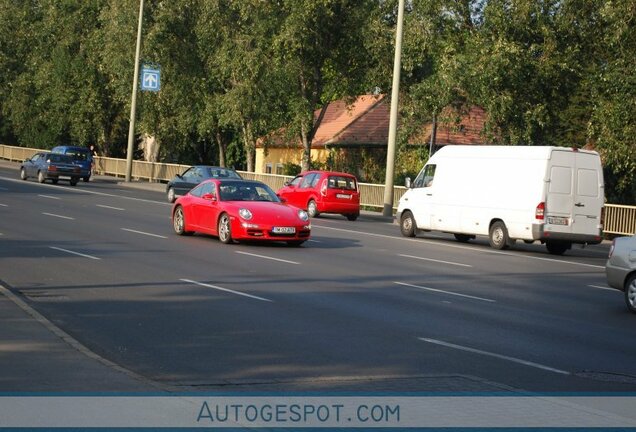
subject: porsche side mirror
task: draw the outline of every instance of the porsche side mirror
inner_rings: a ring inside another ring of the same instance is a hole
[[[202,199],[208,200],[211,201],[216,202],[216,200],[217,200],[215,195],[209,193],[202,195]]]

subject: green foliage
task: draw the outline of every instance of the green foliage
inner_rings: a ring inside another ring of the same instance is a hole
[[[295,176],[299,174],[301,171],[301,166],[297,164],[295,164],[291,162],[287,162],[283,164],[283,166],[282,171],[283,175],[291,176]]]
[[[396,157],[396,183],[415,175],[428,156],[427,145],[415,147],[424,125],[450,104],[459,110],[472,105],[482,106],[488,114],[483,142],[536,145],[591,146],[601,152],[606,172],[606,196],[611,202],[636,203],[636,31],[636,12],[633,0],[419,0],[406,3],[401,79],[399,145]],[[290,141],[302,140],[305,152],[303,166],[307,169],[314,130],[314,112],[330,101],[372,92],[390,94],[398,0],[283,0],[272,2],[257,0],[176,0],[145,3],[141,60],[161,65],[163,87],[159,93],[138,92],[136,138],[147,133],[159,139],[162,160],[189,163],[224,163],[242,169],[253,169],[256,139],[284,127]],[[0,141],[47,149],[57,144],[97,144],[103,155],[124,156],[127,145],[139,0],[6,0],[0,3]],[[357,173],[363,181],[384,182],[385,149],[335,152],[324,167]]]

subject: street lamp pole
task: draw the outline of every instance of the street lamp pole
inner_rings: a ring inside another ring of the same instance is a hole
[[[135,58],[134,73],[132,90],[131,103],[130,123],[129,127],[127,153],[127,160],[125,182],[131,182],[132,167],[134,148],[135,125],[136,111],[136,100],[139,75],[139,62],[141,41],[143,17],[144,0],[140,0],[139,16],[137,36]]]
[[[404,0],[399,0],[395,50],[391,100],[389,132],[387,154],[384,200],[383,212],[383,216],[392,216],[393,212],[394,190],[395,151],[397,132],[398,102],[401,64],[402,36],[403,30]]]

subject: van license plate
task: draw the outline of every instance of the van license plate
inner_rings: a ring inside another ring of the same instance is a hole
[[[337,194],[336,197],[340,199],[351,199],[351,195],[347,194]]]
[[[557,225],[562,225],[567,226],[568,224],[568,218],[564,217],[548,217],[547,220],[548,224]]]
[[[294,234],[296,231],[295,227],[273,227],[272,231],[273,233],[282,234]]]

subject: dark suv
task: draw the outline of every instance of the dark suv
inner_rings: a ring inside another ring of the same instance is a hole
[[[82,147],[62,145],[64,146],[57,146],[52,149],[52,153],[59,153],[71,156],[75,164],[80,167],[81,174],[80,175],[84,182],[88,182],[91,176],[93,165],[93,156],[90,149]]]

